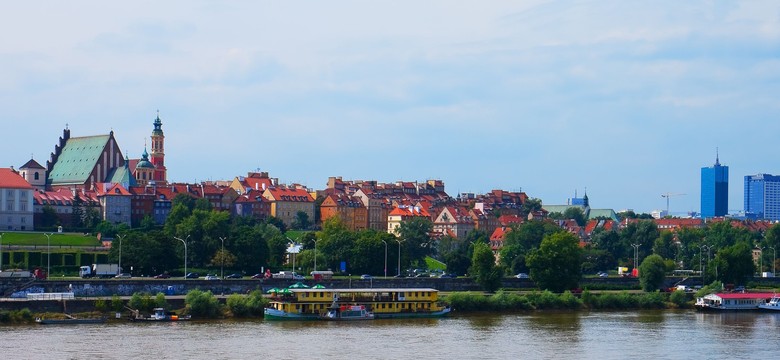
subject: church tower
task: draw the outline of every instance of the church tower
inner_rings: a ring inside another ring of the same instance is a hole
[[[167,170],[164,163],[164,137],[162,129],[161,130],[162,124],[158,111],[157,116],[153,124],[154,126],[151,137],[151,152],[150,161],[155,167],[153,178],[157,185],[163,185],[167,184]]]

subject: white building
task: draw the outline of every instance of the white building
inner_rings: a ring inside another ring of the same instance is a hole
[[[33,196],[34,188],[12,168],[0,168],[0,230],[10,230],[15,231],[30,230],[34,230],[33,217]]]

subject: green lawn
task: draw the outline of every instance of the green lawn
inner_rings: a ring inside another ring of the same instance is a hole
[[[2,235],[2,245],[13,245],[34,246],[32,245],[44,246],[48,245],[48,238],[41,232],[9,232]],[[50,238],[52,246],[58,245],[71,246],[99,246],[101,244],[96,237],[79,233],[54,233]]]
[[[443,271],[446,270],[446,264],[443,263],[437,260],[430,257],[426,257],[425,261],[428,269],[431,270],[439,270]]]

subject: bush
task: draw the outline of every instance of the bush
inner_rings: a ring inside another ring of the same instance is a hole
[[[96,301],[95,299],[94,305],[95,309],[100,312],[105,312],[107,309],[107,305],[105,300],[103,299],[97,299]]]
[[[502,291],[499,291],[494,295],[489,298],[489,303],[491,308],[497,310],[529,310],[533,308],[529,301],[528,301],[527,297]]]
[[[0,311],[0,323],[21,323],[32,322],[33,318],[32,314],[30,310],[25,308],[21,310],[4,311]]]
[[[679,307],[683,307],[687,306],[688,301],[688,297],[686,293],[683,291],[676,290],[671,293],[669,297],[670,302],[674,304]]]
[[[461,311],[474,311],[487,310],[489,305],[489,299],[485,295],[465,292],[456,292],[449,295],[443,300],[454,309]]]
[[[152,310],[155,306],[155,304],[151,297],[150,293],[145,293],[143,292],[139,293],[137,292],[132,295],[129,301],[128,306],[135,309],[148,312]]]
[[[233,316],[238,317],[244,317],[262,315],[264,308],[268,305],[268,300],[264,298],[262,292],[257,289],[248,295],[233,294],[228,297],[227,302],[227,307]]]
[[[221,314],[221,306],[217,298],[213,295],[211,291],[204,292],[200,290],[190,290],[185,297],[186,308],[188,313],[194,316],[210,318],[216,317]]]
[[[154,302],[154,306],[158,308],[162,308],[166,309],[168,308],[168,304],[165,297],[165,294],[161,292],[158,292],[155,297]]]
[[[124,309],[124,304],[119,295],[115,294],[112,296],[111,303],[111,307],[114,312],[120,312]]]

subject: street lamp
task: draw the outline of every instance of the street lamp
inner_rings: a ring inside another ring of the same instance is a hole
[[[0,233],[0,271],[2,271],[2,238],[4,234],[5,233]]]
[[[703,257],[703,253],[704,249],[708,248],[708,246],[703,244],[698,246],[700,247],[700,270],[702,278],[702,282],[704,282],[704,272],[702,266]]]
[[[224,279],[224,260],[225,256],[224,249],[224,242],[226,238],[224,237],[219,237],[219,240],[220,238],[222,244],[222,248],[220,256],[221,260],[221,273],[220,278]]]
[[[761,250],[760,251],[760,260],[759,273],[759,277],[763,277],[763,249],[766,247],[761,247],[757,249]]]
[[[638,266],[638,250],[641,245],[642,244],[631,244],[631,245],[634,249],[634,268],[636,269]]]
[[[179,237],[174,237],[174,239],[181,241],[184,245],[184,253],[185,257],[184,262],[184,271],[185,275],[184,278],[186,281],[187,277],[187,244],[186,240],[188,240],[190,236],[189,234],[185,239],[177,238]]]
[[[314,267],[313,271],[317,272],[317,242],[320,240],[318,239],[312,239],[312,240],[314,243]]]
[[[54,234],[52,233],[43,233],[47,238],[47,271],[46,275],[47,277],[50,276],[50,237]]]
[[[120,243],[119,254],[119,265],[118,263],[120,273],[122,273],[122,265],[121,267],[122,261],[122,242],[124,235],[117,235],[117,239],[118,238]]]
[[[773,278],[775,275],[775,271],[776,255],[776,251],[775,247],[771,246],[769,248],[773,250],[773,261],[772,266],[773,272]],[[1,259],[0,260],[0,266],[1,264]],[[0,253],[0,258],[1,258],[1,254]],[[1,234],[0,237],[1,239]]]
[[[384,277],[387,278],[387,253],[388,245],[386,241],[384,240],[380,240],[384,243],[385,247],[384,267]]]
[[[400,268],[401,250],[401,244],[404,240],[399,239],[395,239],[398,243],[398,265],[397,270],[398,272],[397,274],[400,278]]]

